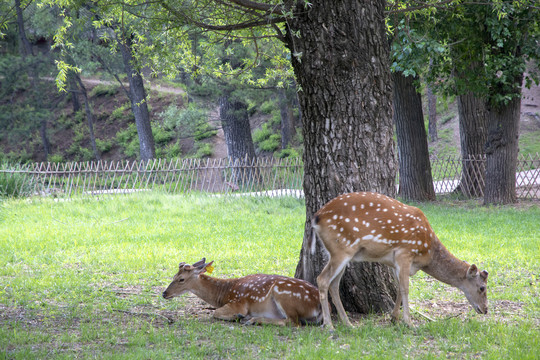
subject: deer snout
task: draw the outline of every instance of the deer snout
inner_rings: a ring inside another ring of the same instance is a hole
[[[488,308],[487,306],[483,306],[475,305],[474,308],[477,313],[482,314],[487,314],[488,312]]]
[[[162,294],[162,297],[165,299],[169,299],[172,297],[166,292],[168,291],[164,291]]]

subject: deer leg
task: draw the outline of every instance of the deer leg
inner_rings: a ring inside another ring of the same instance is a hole
[[[257,325],[268,324],[275,325],[284,326],[290,323],[291,322],[289,318],[283,319],[279,319],[263,317],[253,317],[248,320],[248,321],[244,322],[244,324],[249,325]]]
[[[339,295],[339,288],[340,282],[345,270],[344,266],[340,273],[334,278],[330,284],[329,290],[332,301],[336,307],[339,316],[342,322],[348,326],[352,327],[352,324],[349,319],[345,311]]]
[[[235,321],[239,319],[244,318],[248,314],[247,308],[245,304],[235,303],[229,303],[219,308],[214,311],[213,317],[219,319],[229,321]]]
[[[402,300],[402,296],[401,291],[399,288],[396,296],[395,305],[391,313],[392,321],[395,322],[399,321],[400,313],[400,309]]]
[[[396,306],[394,309],[394,313],[397,306],[398,310],[398,317],[399,315],[399,304],[397,300],[401,299],[403,307],[403,320],[407,325],[412,326],[411,320],[408,300],[409,286],[409,278],[410,268],[411,264],[410,261],[404,261],[401,266],[399,270],[399,292],[398,296],[396,300]]]
[[[330,313],[328,299],[328,293],[329,287],[331,283],[342,271],[348,263],[350,259],[343,259],[337,260],[331,257],[328,263],[317,278],[317,284],[319,289],[319,293],[320,299],[323,315],[323,322],[324,326],[330,328],[328,329],[333,329]]]
[[[400,309],[402,301],[402,293],[400,287],[401,282],[399,281],[400,279],[400,273],[399,269],[395,268],[395,274],[396,278],[398,281],[398,289],[394,307],[392,311],[391,316],[393,322],[397,322],[399,321],[400,313]]]

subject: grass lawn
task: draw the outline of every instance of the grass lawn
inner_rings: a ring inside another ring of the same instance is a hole
[[[337,332],[331,333],[319,327],[250,326],[213,320],[209,307],[191,294],[165,301],[160,295],[176,272],[180,260],[191,264],[203,257],[215,261],[214,277],[233,277],[260,272],[293,276],[299,258],[306,210],[302,200],[257,198],[247,199],[194,196],[175,196],[152,193],[101,199],[75,199],[64,202],[49,200],[9,200],[0,204],[0,359],[70,359],[74,358],[127,359],[270,359],[440,358],[538,359],[540,352],[540,208],[536,205],[483,208],[470,203],[420,204],[442,242],[458,257],[489,271],[490,312],[486,317],[473,312],[461,292],[437,281],[420,272],[412,278],[410,296],[414,328],[391,324],[389,314],[351,315],[355,328],[345,328],[335,321]],[[420,312],[435,320],[430,322]]]

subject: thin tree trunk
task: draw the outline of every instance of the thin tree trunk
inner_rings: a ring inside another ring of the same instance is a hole
[[[17,17],[17,22],[20,44],[20,50],[23,60],[27,63],[28,69],[28,73],[30,80],[32,95],[35,102],[35,107],[40,110],[43,109],[42,93],[39,88],[40,83],[39,78],[39,73],[31,45],[26,35],[23,12],[21,5],[20,0],[15,0],[15,5]],[[47,117],[37,116],[42,118],[39,122],[39,131],[42,143],[45,161],[46,162],[51,151],[50,148],[50,143],[47,134]]]
[[[427,90],[428,112],[428,129],[429,137],[432,142],[438,140],[437,121],[437,113],[436,109],[437,97],[433,91],[432,87],[428,82],[427,86]]]
[[[96,143],[96,139],[94,133],[94,118],[92,110],[89,101],[86,89],[79,75],[75,73],[74,75],[73,75],[78,83],[85,102],[85,109],[88,125],[91,145],[93,150],[94,156],[96,160],[101,160],[100,154],[97,148]]]
[[[32,46],[29,41],[26,35],[24,22],[23,11],[21,5],[20,0],[15,0],[15,6],[17,18],[17,23],[20,42],[20,51],[23,58],[29,57],[33,56]]]
[[[487,112],[484,100],[477,97],[471,92],[458,96],[457,102],[458,106],[460,137],[460,142],[462,162],[462,174],[460,183],[455,191],[469,198],[481,197],[484,193],[485,181],[485,175],[484,148],[487,138]]]
[[[279,103],[281,119],[281,148],[284,149],[288,147],[291,141],[293,134],[293,130],[294,128],[293,123],[292,112],[287,97],[286,90],[282,88],[278,89]]]
[[[289,22],[292,32],[300,31],[301,37],[295,37],[289,32],[288,44],[297,81],[301,90],[298,94],[302,116],[304,144],[304,187],[306,207],[306,218],[304,238],[296,275],[313,283],[327,261],[325,253],[318,242],[315,254],[311,254],[306,245],[312,234],[311,222],[313,214],[328,201],[341,193],[364,190],[380,192],[395,197],[395,179],[396,165],[394,155],[391,96],[392,86],[389,68],[389,55],[384,19],[384,2],[358,1],[320,1],[312,1],[308,10],[300,1],[295,10],[296,16]],[[393,307],[396,288],[392,273],[382,264],[361,262],[350,265],[346,270],[341,282],[340,292],[345,308],[350,311],[366,313],[372,311],[388,311]]]
[[[427,92],[426,97],[427,95],[428,107],[428,131],[429,137],[432,142],[438,140],[437,123],[437,111],[436,107],[437,103],[437,98],[433,90],[432,84],[428,82],[426,85]],[[433,65],[433,59],[430,59],[429,63],[430,71]]]
[[[81,110],[81,106],[78,95],[79,91],[78,88],[77,81],[74,74],[70,74],[68,77],[69,81],[70,90],[73,108],[73,112],[76,113]]]
[[[411,76],[405,77],[400,71],[392,74],[394,85],[394,120],[396,128],[398,147],[399,171],[399,195],[406,200],[427,201],[435,200],[435,193],[433,185],[426,132],[424,122],[421,97],[414,84],[415,78]]]
[[[130,87],[129,90],[131,106],[135,119],[139,139],[140,153],[140,158],[145,161],[155,158],[155,145],[150,122],[150,117],[147,104],[147,98],[144,86],[142,75],[139,70],[134,67],[135,60],[132,55],[131,37],[127,33],[123,38],[118,37],[118,42],[121,52],[125,69]]]

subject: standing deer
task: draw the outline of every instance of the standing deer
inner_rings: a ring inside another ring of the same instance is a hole
[[[181,262],[179,266],[179,270],[171,283],[163,293],[164,299],[171,299],[189,291],[216,308],[213,316],[218,319],[227,320],[240,320],[247,324],[268,324],[285,325],[289,323],[297,324],[319,324],[322,319],[322,314],[317,287],[303,280],[277,275],[254,274],[239,278],[227,279],[219,279],[202,274],[207,271],[211,273],[213,261],[207,264],[204,258],[192,265]]]
[[[312,224],[314,231],[308,245],[311,249],[311,253],[315,252],[315,236],[319,237],[329,254],[329,261],[317,278],[323,314],[324,326],[333,329],[328,303],[328,290],[342,322],[351,326],[342,304],[339,294],[339,285],[346,266],[351,261],[361,261],[378,262],[392,267],[399,282],[399,289],[392,314],[393,321],[399,320],[400,304],[403,304],[403,321],[411,326],[408,298],[409,288],[409,277],[421,270],[439,280],[462,290],[476,312],[486,314],[488,310],[486,288],[488,272],[484,270],[480,272],[477,267],[460,260],[451,254],[436,236],[423,212],[418,208],[406,205],[396,200],[381,194],[366,192],[359,192],[341,195],[328,202],[313,217]]]

